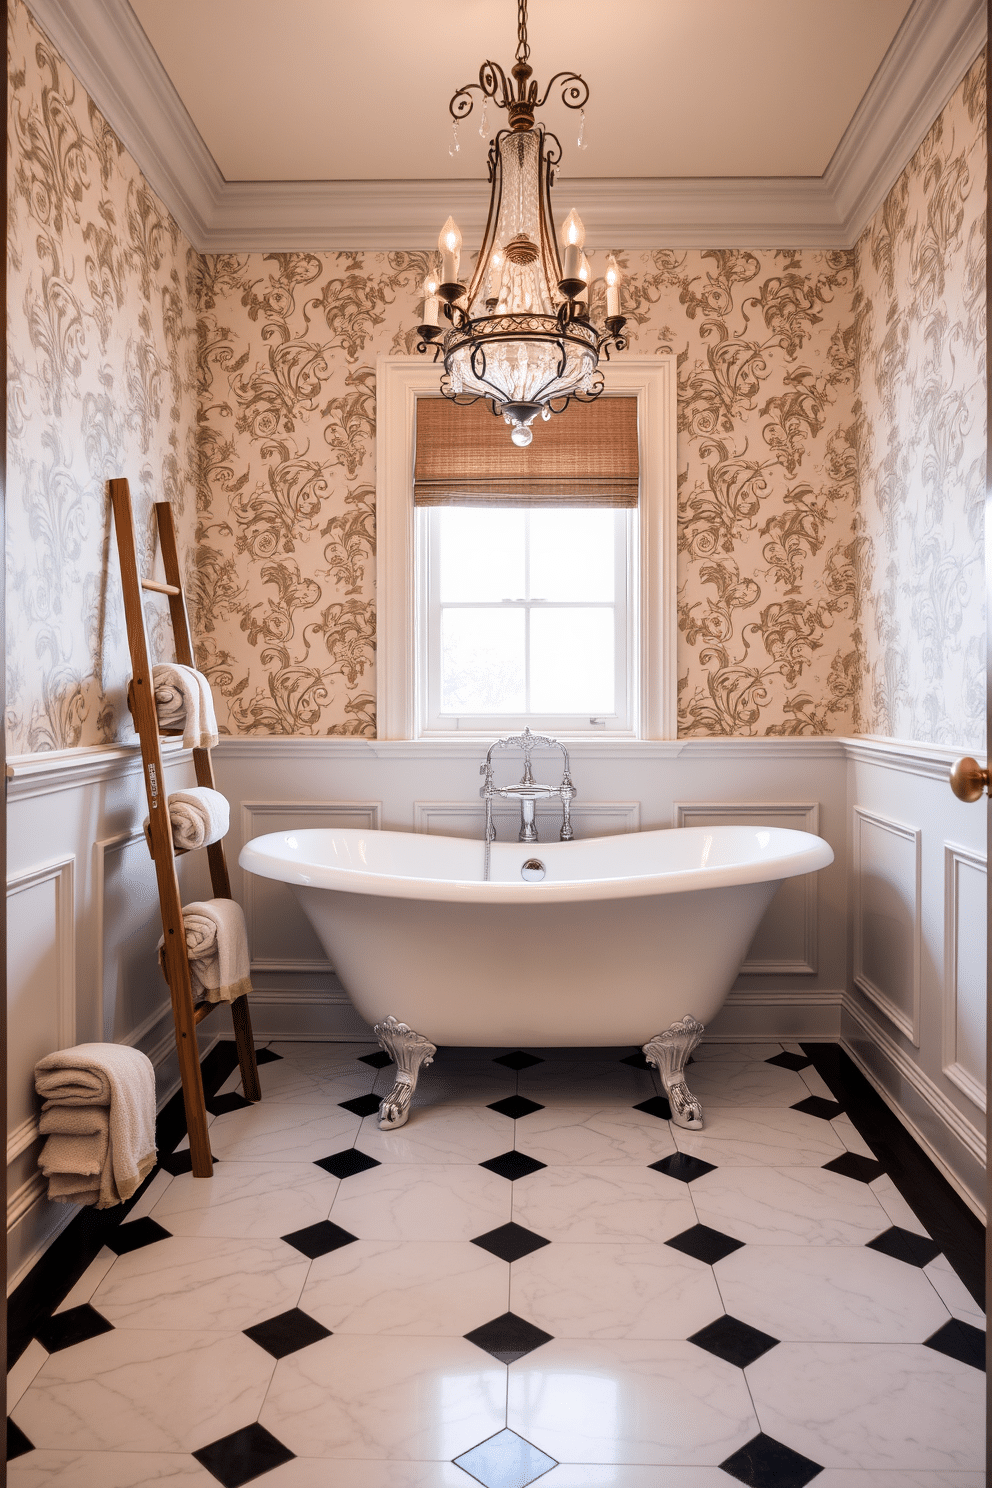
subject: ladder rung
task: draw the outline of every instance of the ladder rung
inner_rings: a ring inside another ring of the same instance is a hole
[[[141,589],[169,596],[180,596],[181,590],[178,586],[147,579],[141,579],[140,582]]]
[[[220,1003],[205,1001],[195,1005],[194,1012],[194,1021],[197,1025],[204,1020]]]

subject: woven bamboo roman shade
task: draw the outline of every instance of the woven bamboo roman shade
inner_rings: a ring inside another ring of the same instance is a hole
[[[530,505],[637,507],[638,496],[637,398],[611,395],[587,404],[573,403],[562,413],[535,425],[533,442],[523,449],[513,444],[505,421],[493,415],[486,401],[459,407],[445,398],[418,398],[417,406],[414,500],[416,505]]]

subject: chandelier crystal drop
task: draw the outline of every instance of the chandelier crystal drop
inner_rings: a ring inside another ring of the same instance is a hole
[[[459,404],[488,399],[494,412],[509,423],[514,444],[530,444],[534,419],[562,411],[572,399],[591,401],[604,390],[600,358],[625,347],[620,301],[620,271],[612,255],[607,270],[605,330],[596,328],[589,316],[591,270],[584,252],[585,231],[574,208],[563,223],[560,248],[552,214],[551,192],[562,151],[558,139],[534,119],[557,84],[565,107],[580,110],[580,149],[589,88],[579,74],[557,72],[540,97],[528,59],[527,0],[518,0],[518,46],[509,79],[500,65],[486,60],[478,80],[459,89],[448,103],[456,139],[458,124],[472,112],[475,92],[482,94],[484,122],[490,102],[507,113],[509,128],[499,131],[489,145],[490,208],[481,250],[469,284],[459,278],[462,237],[450,216],[438,236],[439,274],[430,273],[424,283],[424,305],[418,350],[424,353],[432,343],[445,364],[440,391]]]

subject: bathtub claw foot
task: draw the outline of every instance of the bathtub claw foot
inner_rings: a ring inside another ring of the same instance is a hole
[[[421,1068],[432,1063],[437,1047],[424,1037],[390,1015],[382,1022],[374,1026],[373,1031],[385,1052],[390,1055],[396,1066],[395,1086],[379,1105],[379,1128],[385,1130],[392,1130],[405,1125],[409,1117],[410,1106]]]
[[[657,1067],[671,1107],[673,1123],[694,1131],[703,1127],[702,1105],[691,1093],[685,1082],[684,1071],[689,1056],[702,1038],[704,1027],[689,1014],[668,1029],[657,1035],[644,1045],[642,1051],[646,1060]]]

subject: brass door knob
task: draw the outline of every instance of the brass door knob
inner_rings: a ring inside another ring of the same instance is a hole
[[[974,758],[964,757],[955,762],[950,771],[949,779],[952,790],[959,799],[968,803],[976,803],[989,788],[989,772],[987,768],[980,766]]]

